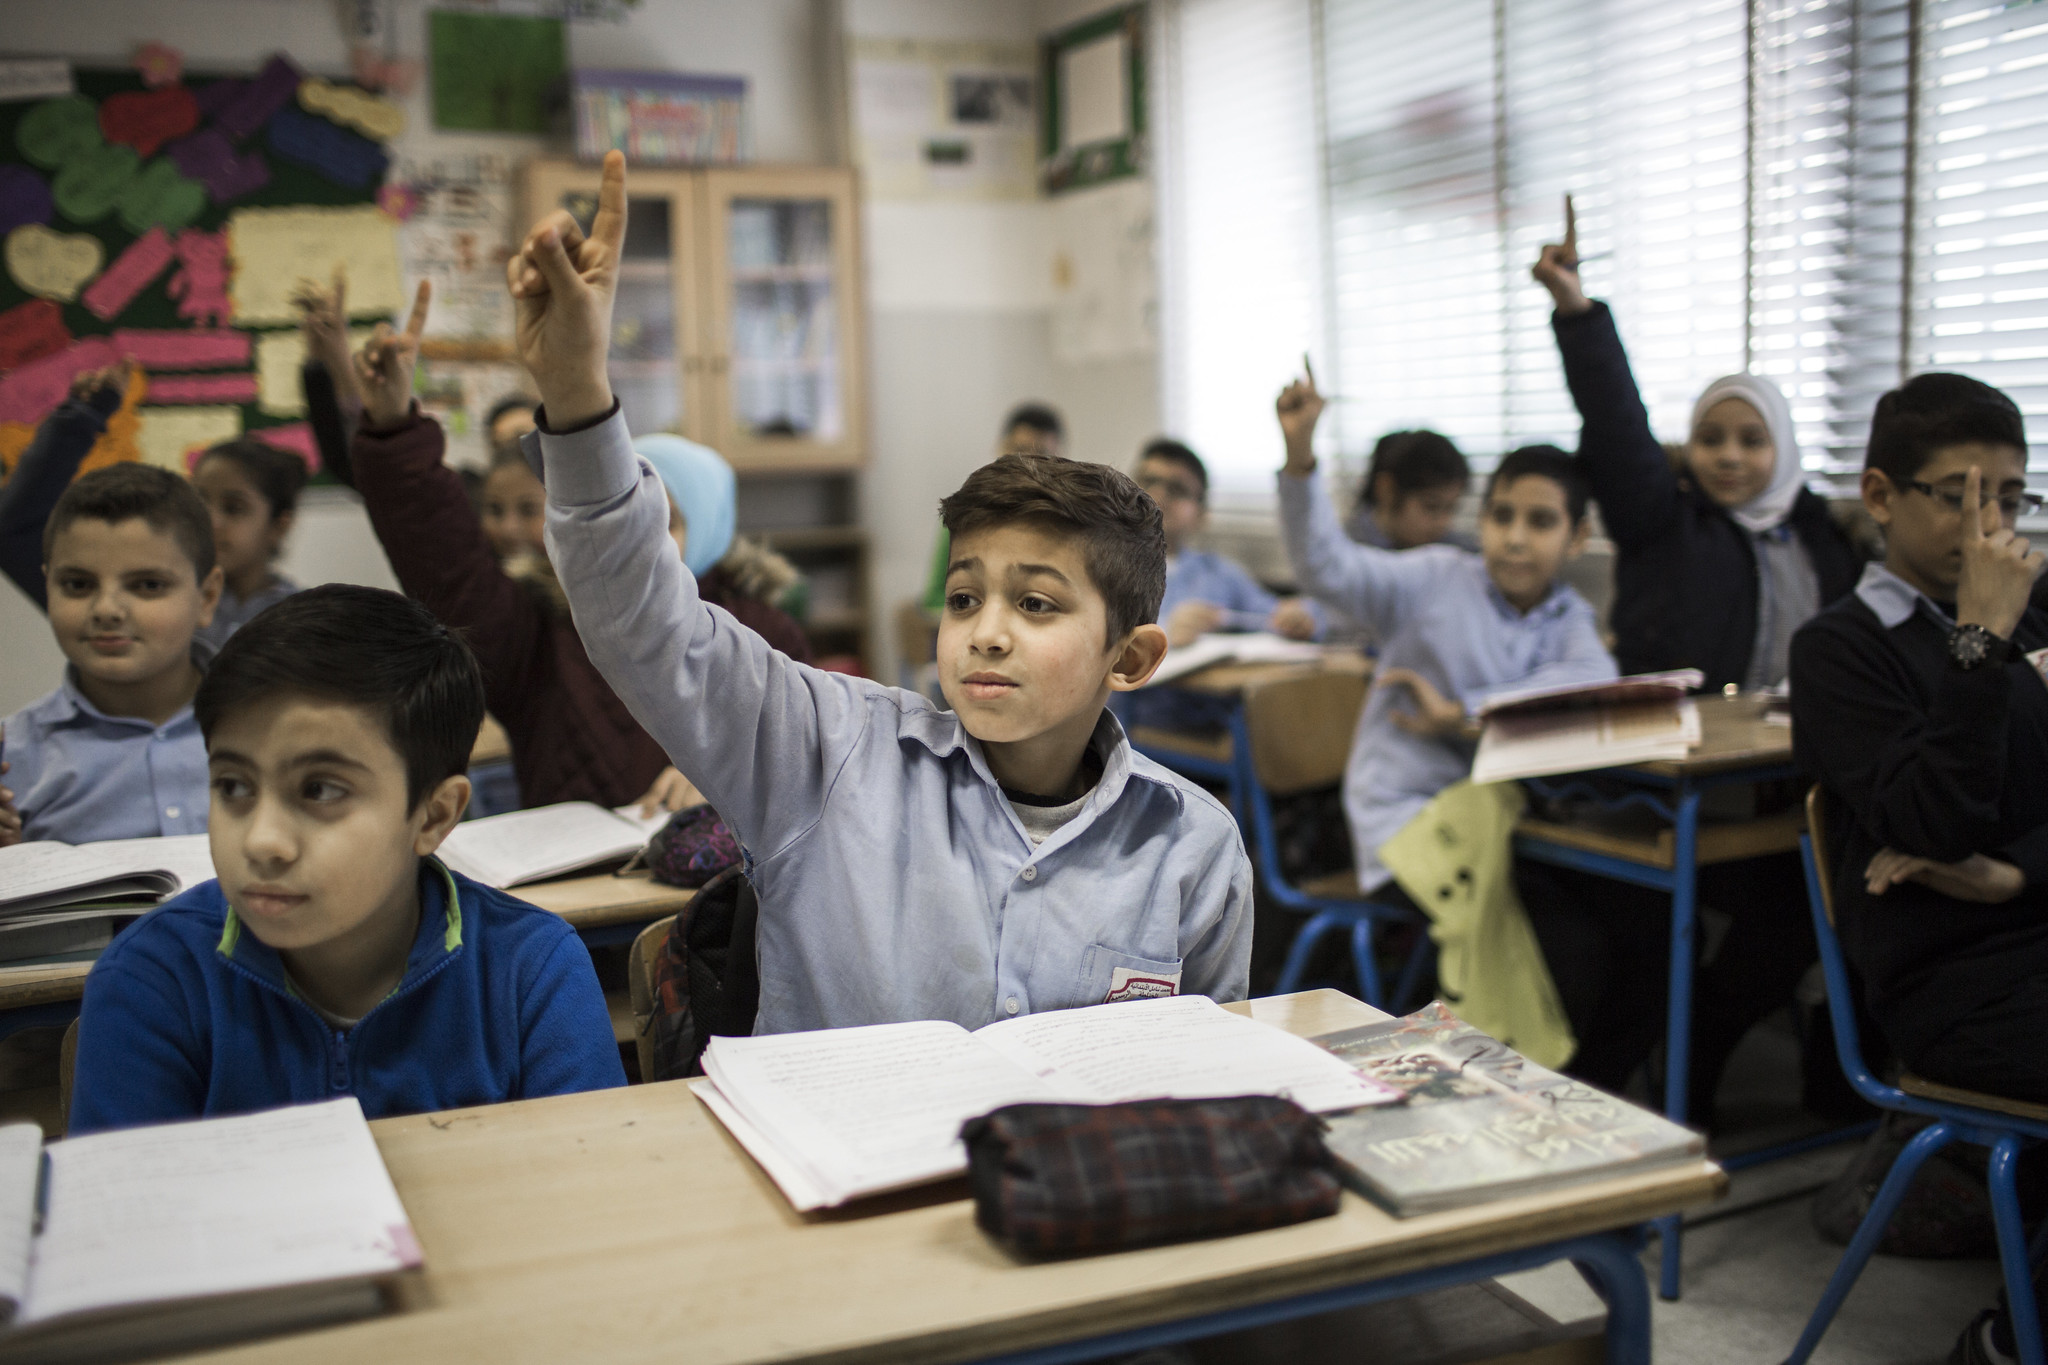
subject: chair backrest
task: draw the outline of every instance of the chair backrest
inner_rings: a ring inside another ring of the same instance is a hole
[[[67,1027],[61,1041],[59,1060],[59,1097],[58,1130],[50,1137],[62,1137],[68,1128],[68,1120],[72,1097],[79,1026],[79,1020],[74,1018]]]
[[[1839,1061],[1850,1084],[1865,1100],[1885,1108],[1922,1109],[1897,1089],[1879,1082],[1863,1060],[1854,987],[1836,929],[1832,892],[1834,870],[1827,843],[1828,811],[1822,787],[1817,783],[1810,788],[1806,799],[1807,831],[1801,838],[1802,859],[1817,942],[1827,989],[1828,1006]]]
[[[1805,802],[1807,831],[1817,882],[1811,891],[1817,899],[1817,906],[1831,927],[1836,923],[1833,901],[1833,875],[1832,855],[1828,843],[1827,814],[1823,788],[1816,782],[1808,790]]]
[[[671,915],[648,925],[636,936],[629,950],[627,974],[629,998],[635,1029],[636,1054],[639,1065],[639,1078],[644,1081],[652,1078],[654,1041],[652,1023],[655,1006],[654,972],[656,958],[675,921],[675,916]]]
[[[1329,669],[1258,682],[1248,688],[1243,702],[1253,775],[1270,796],[1283,797],[1332,786],[1341,783],[1367,690],[1367,680],[1358,673]]]

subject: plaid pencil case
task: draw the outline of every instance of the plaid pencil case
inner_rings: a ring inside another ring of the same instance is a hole
[[[1023,1104],[1004,1107],[968,1122],[962,1129],[979,1226],[1020,1251],[1036,1255],[1089,1253],[1274,1227],[1332,1214],[1338,1207],[1340,1186],[1317,1119],[1290,1101],[1263,1095],[1217,1099],[1144,1101],[1107,1105]]]

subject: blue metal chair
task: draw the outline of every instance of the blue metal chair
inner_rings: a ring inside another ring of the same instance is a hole
[[[1935,1120],[1909,1142],[1894,1163],[1844,1255],[1786,1365],[1802,1365],[1809,1358],[1867,1262],[1917,1171],[1932,1154],[1958,1139],[1990,1148],[1989,1181],[2005,1287],[2019,1358],[2023,1365],[2045,1365],[2039,1311],[2032,1285],[2032,1267],[2048,1250],[2048,1224],[2028,1248],[2014,1180],[2020,1151],[2048,1137],[2048,1107],[1932,1083],[1906,1072],[1895,1087],[1876,1080],[1861,1056],[1850,977],[1835,929],[1826,817],[1821,788],[1816,785],[1807,797],[1808,834],[1802,841],[1802,855],[1839,1058],[1852,1087],[1874,1106]]]
[[[1435,954],[1425,917],[1409,907],[1376,901],[1360,889],[1352,869],[1297,884],[1287,877],[1281,862],[1272,800],[1340,785],[1368,683],[1360,673],[1318,671],[1253,682],[1231,719],[1231,749],[1238,769],[1236,785],[1249,829],[1256,869],[1264,887],[1278,904],[1308,918],[1295,935],[1275,991],[1283,994],[1301,989],[1316,946],[1335,933],[1348,935],[1360,990],[1370,1004],[1398,1013],[1416,1003],[1412,998],[1425,982]],[[1415,926],[1415,941],[1391,998],[1385,992],[1376,952],[1379,928],[1395,923]]]

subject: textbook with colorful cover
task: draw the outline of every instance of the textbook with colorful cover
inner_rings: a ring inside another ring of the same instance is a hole
[[[963,1123],[1008,1104],[1035,1102],[1112,1103],[1139,1099],[1282,1095],[1317,1113],[1397,1101],[1399,1094],[1301,1038],[1225,1010],[1204,995],[1155,997],[1009,1018],[971,1032],[949,1021],[910,1022],[750,1037],[713,1036],[704,1055],[706,1078],[691,1083],[694,1091],[800,1211],[835,1206],[856,1198],[962,1175],[968,1163],[959,1136]]]
[[[0,1127],[0,1362],[104,1361],[167,1354],[370,1315],[383,1310],[383,1284],[423,1263],[417,1240],[354,1096],[332,1101],[230,1117],[115,1130],[43,1145],[32,1123]]]
[[[1702,736],[1699,710],[1689,694],[1705,680],[1701,671],[1690,669],[1589,683],[1508,691],[1491,697],[1476,713],[1482,729],[1470,780],[1484,783],[1591,770],[1684,757]]]
[[[671,816],[665,809],[650,817],[640,817],[636,804],[610,810],[589,802],[576,801],[517,811],[463,822],[445,839],[437,854],[447,866],[479,883],[503,889],[619,860],[639,852]]]
[[[1704,1155],[1704,1137],[1657,1114],[1537,1065],[1455,1017],[1440,1001],[1401,1019],[1317,1036],[1313,1042],[1407,1097],[1405,1104],[1330,1116],[1326,1142],[1349,1182],[1399,1217],[1439,1211],[1697,1159]]]

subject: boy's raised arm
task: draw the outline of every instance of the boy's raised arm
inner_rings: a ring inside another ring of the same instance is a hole
[[[771,857],[814,823],[867,714],[855,683],[798,665],[719,609],[705,606],[667,531],[669,503],[660,481],[635,453],[610,389],[605,364],[627,211],[624,158],[614,151],[605,162],[597,214],[588,237],[560,210],[540,222],[508,264],[519,351],[541,394],[540,428],[523,439],[540,452],[548,491],[547,536],[550,555],[589,656],[640,724],[693,779],[758,860]]]

